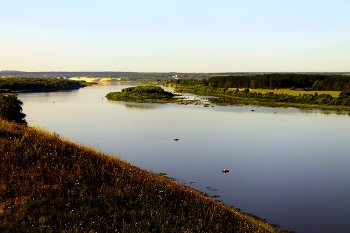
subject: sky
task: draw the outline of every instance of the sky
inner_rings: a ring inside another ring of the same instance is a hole
[[[0,0],[0,70],[39,71],[123,71],[146,72],[196,72],[201,73],[224,72],[350,72],[350,0],[344,0],[175,0],[162,1],[147,0]]]

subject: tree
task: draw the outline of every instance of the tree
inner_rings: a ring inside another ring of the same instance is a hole
[[[13,121],[22,124],[27,124],[26,120],[24,119],[27,115],[22,112],[22,107],[23,103],[22,101],[18,99],[17,95],[6,95],[2,94],[1,96],[0,94],[0,118],[10,121]]]
[[[339,94],[338,98],[341,99],[345,99],[350,97],[350,91],[343,91]]]

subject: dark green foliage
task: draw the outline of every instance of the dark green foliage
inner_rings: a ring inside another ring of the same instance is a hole
[[[86,147],[74,144],[60,138],[58,134],[44,132],[31,127],[26,127],[0,120],[0,232],[239,232],[278,232],[261,219],[257,219],[236,210],[216,202],[203,194],[188,187],[169,180],[151,172],[138,168],[113,157]]]
[[[157,100],[167,100],[171,99],[174,95],[173,93],[166,91],[160,87],[158,86],[138,86],[134,87],[125,88],[120,92],[113,92],[106,94],[106,98],[110,100],[127,101],[144,102],[142,101],[153,102],[157,102]]]
[[[339,98],[334,98],[329,94],[320,94],[320,95],[316,92],[313,94],[305,94],[297,96],[290,95],[288,94],[268,92],[264,94],[257,92],[250,92],[245,90],[241,91],[227,91],[226,94],[232,96],[260,100],[264,100],[277,102],[294,103],[306,104],[319,105],[333,105],[350,106],[350,96],[345,93],[350,93],[349,91],[344,91],[340,93]]]
[[[165,82],[165,85],[169,84],[169,83],[181,86],[190,86],[198,84],[202,84],[206,86],[209,84],[207,79],[175,79],[177,80],[171,79],[173,80],[167,80],[167,82]]]
[[[13,91],[48,91],[65,90],[69,90],[78,89],[87,86],[88,84],[84,82],[65,79],[49,78],[4,78],[0,80],[0,90],[5,89]]]
[[[22,112],[22,107],[23,103],[22,101],[18,99],[17,95],[8,95],[0,94],[0,118],[10,121],[13,121],[22,124],[26,124],[25,118],[26,116],[27,115]]]
[[[320,90],[330,91],[333,90],[335,91],[350,90],[350,76],[338,75],[316,74],[303,74],[289,73],[285,74],[275,73],[273,74],[265,74],[246,76],[214,76],[209,78],[208,83],[215,87],[222,88],[259,88],[266,89],[295,88],[319,91]]]
[[[341,99],[345,99],[350,98],[350,91],[342,91],[339,95],[339,97],[337,98]]]

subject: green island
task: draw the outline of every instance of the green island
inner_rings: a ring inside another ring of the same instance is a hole
[[[0,119],[0,185],[0,232],[7,232],[243,232],[288,232],[277,229],[277,225],[269,224],[264,220],[252,215],[241,212],[237,209],[225,205],[212,199],[208,195],[149,171],[141,169],[126,162],[114,155],[101,152],[87,146],[75,144],[61,137],[57,134],[48,132],[42,129]]]
[[[149,86],[138,86],[125,88],[120,92],[111,92],[106,95],[106,98],[109,100],[123,101],[140,102],[162,103],[172,102],[175,95],[173,93],[166,91],[162,88],[158,86],[153,86],[147,85]]]
[[[93,84],[82,81],[76,81],[67,79],[55,78],[51,78],[29,77],[8,77],[4,78],[0,78],[0,93],[5,93],[28,92],[46,92],[64,90],[73,90],[88,86]]]

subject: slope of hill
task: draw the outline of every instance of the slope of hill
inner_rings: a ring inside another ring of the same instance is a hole
[[[279,232],[263,220],[240,212],[217,202],[202,193],[148,171],[136,167],[113,156],[95,150],[86,146],[75,144],[57,135],[38,128],[23,126],[8,122],[0,119],[0,232]]]

